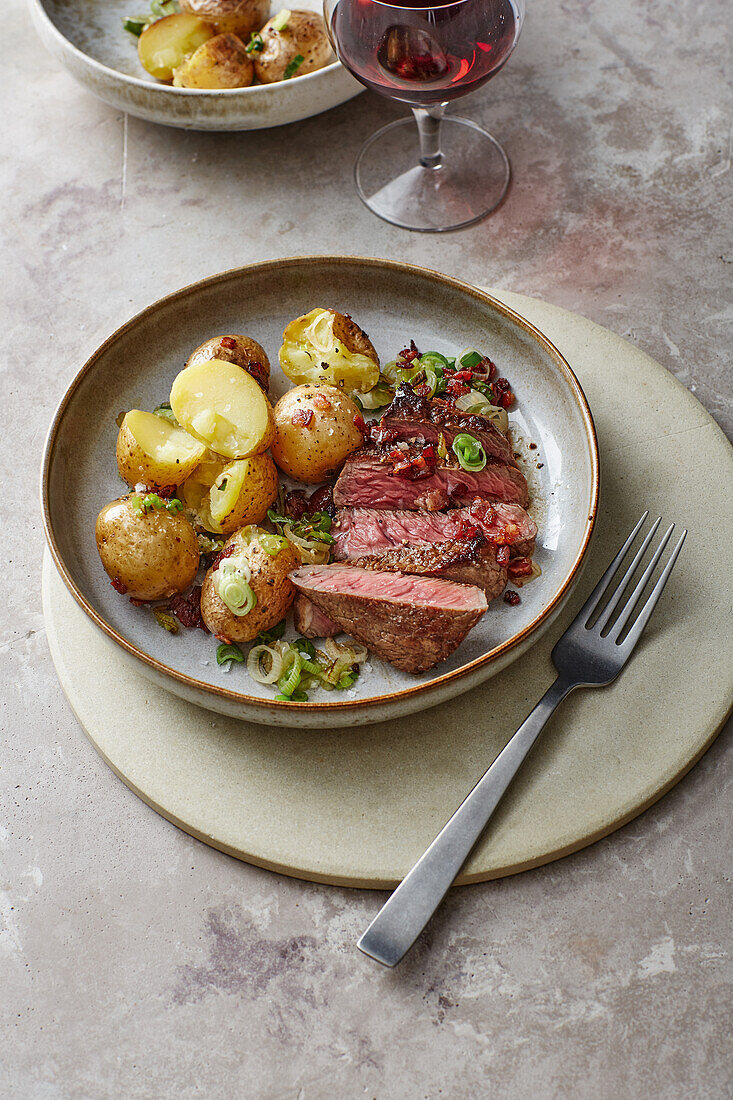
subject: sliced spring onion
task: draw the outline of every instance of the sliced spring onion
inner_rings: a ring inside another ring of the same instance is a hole
[[[249,43],[246,45],[245,49],[247,53],[259,52],[263,50],[264,46],[264,41],[261,34],[258,32],[251,32]]]
[[[380,381],[368,392],[360,395],[359,400],[362,408],[371,410],[381,408],[390,403],[394,396],[394,389],[384,375],[380,375]]]
[[[253,646],[247,658],[247,670],[252,679],[261,684],[271,684],[276,682],[280,677],[282,673],[283,660],[280,654],[276,649],[265,644]],[[265,665],[269,661],[269,670],[265,671]]]
[[[283,9],[272,19],[270,24],[273,30],[280,32],[286,29],[289,20],[291,15],[291,11],[287,9]]]
[[[483,446],[475,437],[467,433],[461,433],[454,438],[452,449],[457,458],[461,468],[469,472],[478,472],[486,466],[487,459]]]
[[[166,420],[175,426],[178,423],[172,411],[170,403],[164,402],[154,408],[153,413],[161,418]]]
[[[303,63],[305,59],[303,55],[298,54],[291,60],[284,70],[283,79],[286,80],[292,78]]]
[[[153,612],[156,622],[167,631],[174,635],[179,634],[179,625],[176,619],[172,613],[166,609],[161,607],[156,607]]]
[[[228,662],[242,663],[244,660],[244,655],[240,648],[234,644],[221,644],[217,647],[216,654],[217,664],[220,666]]]
[[[275,557],[288,546],[288,541],[285,537],[265,532],[260,532],[257,537],[257,541],[261,548],[270,556]]]
[[[122,20],[123,29],[136,37],[139,37],[148,24],[148,17],[124,17]]]
[[[280,676],[277,682],[281,693],[289,698],[297,687],[299,686],[302,666],[302,658],[300,653],[294,648],[289,646],[283,656],[283,668]]]
[[[382,365],[380,373],[380,383],[383,379],[390,385],[395,386],[397,382],[398,367],[397,366],[396,360],[392,360]]]
[[[469,393],[460,396],[455,403],[462,411],[483,416],[493,422],[503,432],[507,431],[509,423],[507,413],[503,408],[492,405],[477,389],[472,389]]]
[[[449,368],[449,362],[447,358],[440,353],[433,351],[429,351],[422,354],[418,362],[424,367],[429,364],[434,368],[438,367],[444,370]]]
[[[154,493],[148,493],[143,496],[137,495],[131,497],[130,502],[131,506],[136,514],[141,515],[145,514],[149,511],[155,511],[166,510],[173,514],[183,510],[182,502],[176,497],[166,500]]]
[[[475,348],[468,348],[463,350],[457,358],[457,365],[464,369],[470,369],[479,364],[484,357]]]
[[[302,654],[306,655],[312,662],[316,657],[316,648],[312,641],[308,639],[300,637],[291,644]],[[316,671],[315,675],[319,675]]]
[[[272,643],[282,638],[285,632],[286,626],[286,619],[283,619],[273,627],[268,630],[260,632],[255,639],[256,644],[262,644],[268,646]]]

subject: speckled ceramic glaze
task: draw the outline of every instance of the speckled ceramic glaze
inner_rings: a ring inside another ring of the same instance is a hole
[[[598,490],[598,463],[594,427],[582,390],[563,357],[537,329],[487,294],[434,272],[381,260],[312,257],[252,265],[197,283],[155,304],[115,333],[86,364],[64,397],[51,427],[44,463],[43,488],[46,533],[58,566],[71,591],[90,616],[149,677],[186,699],[226,714],[275,725],[329,726],[339,722],[362,724],[412,712],[451,698],[493,675],[522,653],[554,619],[577,579],[594,523]],[[192,349],[214,334],[244,332],[262,342],[273,364],[272,400],[290,386],[276,364],[282,331],[288,321],[318,304],[350,312],[369,334],[384,362],[413,337],[420,346],[452,355],[468,345],[484,349],[511,380],[519,400],[512,412],[513,437],[530,484],[531,509],[540,527],[535,558],[543,575],[522,590],[521,605],[512,608],[498,599],[450,659],[429,672],[416,677],[370,657],[353,689],[340,693],[314,693],[310,703],[275,703],[269,688],[255,684],[240,665],[228,672],[216,665],[212,640],[193,630],[173,636],[160,629],[147,609],[137,609],[114,591],[98,560],[93,527],[100,508],[123,491],[115,465],[116,417],[121,410],[153,407],[168,396],[170,384]]]
[[[188,129],[226,131],[262,129],[299,121],[327,110],[359,94],[364,89],[337,61],[314,73],[274,84],[222,91],[208,91],[174,88],[158,83],[144,71],[138,59],[136,40],[122,28],[122,18],[146,10],[146,2],[136,5],[134,0],[29,0],[30,11],[37,30],[46,47],[61,61],[75,79],[89,91],[112,106],[145,120]],[[321,11],[319,0],[299,0],[299,8]]]

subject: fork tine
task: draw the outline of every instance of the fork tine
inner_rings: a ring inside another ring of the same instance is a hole
[[[585,625],[595,609],[624,558],[629,548],[635,539],[639,531],[650,513],[646,510],[599,581],[576,617],[574,624]]]
[[[617,640],[629,620],[642,594],[644,589],[656,566],[665,548],[674,529],[673,523],[665,533],[658,547],[624,607],[613,627],[612,640]]]
[[[661,520],[661,515],[653,524],[648,534],[646,535],[610,601],[596,622],[593,629],[601,632],[611,618],[635,572],[660,524]]]
[[[652,614],[669,576],[674,566],[688,532],[684,529],[665,567],[643,607],[635,623],[624,641],[620,644],[619,648],[623,653],[626,660],[638,641]]]

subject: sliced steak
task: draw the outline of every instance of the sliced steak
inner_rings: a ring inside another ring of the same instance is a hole
[[[498,545],[509,545],[511,556],[532,556],[538,526],[531,517],[520,505],[479,501],[467,507],[444,512],[394,511],[364,508],[345,508],[337,512],[331,531],[334,538],[333,553],[338,560],[356,559],[397,548],[423,546],[461,538],[476,527],[492,542]]]
[[[489,418],[480,415],[463,412],[450,402],[437,398],[430,399],[419,395],[408,383],[401,383],[392,402],[384,411],[379,421],[372,422],[369,426],[371,436],[376,442],[406,440],[421,438],[430,443],[437,443],[442,432],[447,446],[451,445],[456,435],[466,432],[472,435],[480,441],[488,457],[497,459],[511,466],[516,466],[512,446],[507,438]]]
[[[350,565],[305,565],[289,575],[297,589],[346,632],[396,667],[409,672],[423,672],[446,658],[455,650],[486,610],[487,601],[482,589],[431,576],[419,576],[373,571]]]
[[[295,630],[302,636],[306,638],[323,638],[335,636],[340,633],[342,628],[322,612],[305,596],[298,592],[293,605]]]
[[[438,576],[460,583],[474,585],[482,588],[489,602],[503,592],[507,581],[507,564],[497,561],[497,548],[489,542],[480,530],[467,539],[417,547],[404,546],[381,551],[380,553],[358,558],[353,564],[372,571],[395,571],[409,574]]]
[[[427,473],[417,477],[398,474],[388,452],[381,448],[365,447],[355,452],[348,458],[334,487],[334,503],[338,509],[345,506],[434,511],[469,505],[477,498],[517,503],[526,508],[528,501],[528,487],[524,476],[516,467],[497,462],[489,462],[482,470],[475,472],[464,471],[456,462],[438,460]],[[413,452],[406,451],[406,459]]]

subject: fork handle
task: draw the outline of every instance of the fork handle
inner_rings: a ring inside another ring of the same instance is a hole
[[[410,948],[441,902],[556,707],[576,685],[558,677],[459,807],[420,859],[393,893],[358,941],[359,949],[386,966],[395,966]]]

